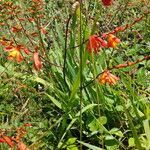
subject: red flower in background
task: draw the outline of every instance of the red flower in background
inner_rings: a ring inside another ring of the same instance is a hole
[[[103,5],[106,6],[110,6],[111,5],[113,0],[102,0]]]
[[[39,56],[39,54],[36,50],[36,53],[35,51],[33,55],[34,63],[34,67],[36,70],[40,70],[42,67],[42,63]]]
[[[90,53],[95,52],[93,53],[98,53],[99,52],[99,48],[101,47],[104,48],[102,47],[107,47],[107,45],[105,41],[101,38],[96,35],[92,35],[91,37],[90,35],[87,45],[87,49],[89,52]]]

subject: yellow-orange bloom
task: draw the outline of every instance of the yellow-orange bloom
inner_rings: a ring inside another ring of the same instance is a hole
[[[7,43],[9,44],[5,46],[4,51],[6,51],[8,54],[8,59],[13,60],[15,59],[17,62],[22,62],[20,61],[24,60],[24,58],[21,52],[22,52],[23,49],[24,53],[26,53],[28,56],[30,53],[30,52],[28,48],[23,46],[24,45],[20,45],[14,46],[13,43]]]
[[[8,59],[12,60],[15,59],[16,59],[17,62],[20,62],[24,59],[21,53],[19,48],[15,47],[13,47],[8,51],[9,55],[8,53]]]
[[[109,34],[108,37],[108,41],[107,46],[108,48],[113,47],[111,48],[116,48],[118,43],[120,43],[120,39],[113,35],[114,34]]]
[[[110,71],[109,70],[105,70],[99,77],[98,79],[100,84],[104,84],[107,83],[111,85],[115,85],[119,79],[119,78],[110,73]]]

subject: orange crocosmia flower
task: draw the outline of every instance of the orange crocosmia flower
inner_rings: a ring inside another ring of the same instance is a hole
[[[0,44],[3,46],[7,46],[7,45],[11,44],[11,41],[7,39],[4,37],[3,36],[0,40]]]
[[[22,142],[18,142],[17,146],[17,150],[29,150],[26,145]]]
[[[8,45],[7,44],[7,42],[3,40],[0,40],[0,44],[4,46]]]
[[[39,54],[38,52],[34,52],[33,56],[34,62],[34,67],[36,70],[40,70],[42,67],[42,63],[40,59]]]
[[[29,127],[33,125],[31,123],[27,123],[23,125],[26,127]]]
[[[3,135],[4,142],[8,144],[9,146],[9,147],[13,148],[14,147],[14,143],[11,138],[12,137],[4,136]]]
[[[34,22],[36,20],[33,18],[28,18],[29,23],[30,22]]]
[[[111,5],[113,0],[102,0],[103,5],[106,6],[110,6]]]
[[[120,43],[120,39],[116,37],[112,34],[109,34],[108,37],[108,41],[107,46],[108,48],[113,47],[111,48],[116,48],[118,43]]]
[[[12,60],[15,59],[16,59],[17,62],[20,62],[24,59],[20,51],[20,47],[8,46],[5,48],[5,52],[6,50],[9,54],[8,55],[8,59]]]
[[[36,3],[41,3],[43,1],[41,0],[31,0]]]
[[[23,18],[17,18],[21,21],[25,21],[27,19]]]
[[[5,140],[2,138],[0,138],[0,143],[5,143]]]
[[[24,52],[28,55],[30,54],[30,52],[28,48],[24,48]]]
[[[43,34],[47,34],[48,33],[46,29],[43,27],[41,27],[41,33]]]
[[[9,51],[8,59],[12,60],[15,59],[18,61],[16,62],[20,62],[24,59],[20,52],[21,51],[19,51],[15,49],[16,50],[14,50],[10,52]]]
[[[120,64],[116,66],[113,67],[118,69],[120,68],[124,68],[127,67],[127,64]]]
[[[107,46],[106,42],[101,38],[96,35],[93,35],[89,37],[89,40],[87,44],[87,49],[89,52],[90,53],[95,52],[93,53],[98,53],[99,52],[99,48],[102,47],[102,48]]]
[[[110,72],[111,71],[107,70],[103,72],[98,79],[100,84],[110,83],[108,84],[112,85],[115,85],[119,79],[119,78],[110,73]]]
[[[120,27],[116,27],[114,30],[114,32],[121,32],[125,30],[126,28],[126,26],[118,26]]]
[[[22,29],[22,27],[20,26],[16,26],[18,25],[14,26],[11,28],[12,32],[16,33],[21,31]]]

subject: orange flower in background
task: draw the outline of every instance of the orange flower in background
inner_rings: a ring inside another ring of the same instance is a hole
[[[9,40],[4,37],[3,36],[0,40],[0,44],[3,46],[11,45],[12,41]]]
[[[110,73],[110,72],[111,71],[107,70],[105,71],[100,75],[98,79],[100,84],[104,84],[107,83],[111,85],[115,85],[119,79],[119,78]]]
[[[24,48],[24,52],[28,55],[30,54],[30,52],[28,48]]]
[[[21,126],[23,127],[19,127],[14,130],[13,130],[15,134],[11,136],[12,137],[6,135],[6,133],[9,131],[4,132],[0,134],[0,143],[4,143],[8,145],[10,150],[14,149],[19,150],[29,150],[26,144],[22,142],[24,141],[22,140],[26,133],[27,133],[26,128],[28,126]]]
[[[31,123],[27,123],[23,125],[26,127],[31,127],[33,125]]]
[[[24,58],[22,54],[21,53],[22,49],[24,52],[25,53],[28,55],[30,54],[30,52],[28,48],[27,48],[22,45],[20,45],[14,46],[13,43],[9,43],[9,45],[6,45],[4,49],[4,51],[8,52],[8,59],[10,60],[14,60],[14,59],[18,62],[22,62],[20,61],[24,60]]]
[[[31,0],[36,3],[41,3],[43,1],[41,0]]]
[[[17,18],[21,21],[25,21],[27,19],[23,18]]]
[[[30,22],[34,22],[36,20],[33,18],[28,18],[29,23]]]
[[[0,143],[5,143],[5,140],[2,138],[0,138]]]
[[[17,25],[15,26],[14,26],[11,28],[12,32],[16,33],[21,31],[22,29],[22,27],[18,25]]]
[[[12,60],[16,59],[17,62],[20,62],[24,59],[20,51],[21,48],[20,45],[18,46],[14,47],[16,46],[9,46],[5,47],[5,52],[6,50],[9,54],[8,55],[8,59]]]
[[[30,150],[26,147],[28,146],[26,145],[22,142],[18,142],[17,146],[17,150]]]
[[[127,27],[127,25],[125,26],[120,26],[115,28],[114,30],[115,34],[116,32],[120,32],[124,31]]]
[[[43,27],[40,28],[42,34],[47,34],[48,33],[46,29]]]
[[[14,147],[14,143],[11,137],[6,136],[2,136],[1,140],[2,139],[3,139],[3,143],[4,143],[8,144],[10,148],[13,148]]]
[[[87,49],[89,52],[90,53],[95,52],[93,53],[98,53],[99,52],[99,48],[102,47],[102,48],[107,46],[106,42],[102,39],[96,35],[93,35],[89,37],[89,40],[87,44]]]
[[[108,48],[113,47],[111,48],[116,48],[118,43],[120,43],[120,39],[113,35],[114,34],[109,34],[108,37],[108,41],[107,46]]]
[[[40,59],[39,54],[38,52],[34,52],[33,56],[34,62],[34,67],[36,70],[40,70],[42,67],[42,63]]]
[[[20,52],[21,51],[19,51],[16,49],[12,50],[10,53],[9,51],[8,59],[12,60],[15,59],[16,59],[17,62],[20,62],[24,59]]]
[[[102,0],[103,5],[106,6],[110,6],[111,5],[113,0]]]
[[[3,39],[0,39],[0,44],[4,46],[8,45],[7,44],[7,41]]]

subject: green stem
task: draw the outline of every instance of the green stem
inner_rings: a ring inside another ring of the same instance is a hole
[[[69,15],[69,17],[66,24],[65,38],[65,44],[64,53],[64,57],[63,70],[63,74],[64,82],[66,85],[70,93],[69,87],[66,81],[66,71],[67,57],[67,48],[68,36],[69,24],[72,17],[72,15]]]
[[[142,150],[141,144],[139,139],[138,136],[136,129],[132,121],[132,118],[130,114],[128,109],[126,107],[123,99],[122,98],[121,96],[120,98],[121,102],[124,108],[124,110],[127,116],[129,123],[129,125],[133,134],[134,139],[135,143],[136,146],[138,150]]]
[[[82,45],[81,43],[83,43],[82,33],[82,9],[83,5],[81,0],[80,2],[80,15],[79,16],[80,22],[80,88],[81,86],[80,91],[80,141],[82,141],[82,110],[83,96],[83,90],[82,86],[83,82],[83,75],[82,70],[83,72],[83,65],[82,67],[83,61],[82,57],[83,55],[83,44]],[[80,150],[82,150],[82,145],[80,142]]]
[[[100,108],[99,95],[98,93],[100,92],[99,89],[98,84],[97,86],[97,82],[95,85],[96,89],[96,98],[98,106],[98,114],[100,118]],[[91,58],[92,56],[92,63],[94,67],[94,77],[95,79],[98,73],[96,66],[96,64],[94,60],[94,56],[92,52]],[[95,82],[96,82],[96,81],[95,80]]]

